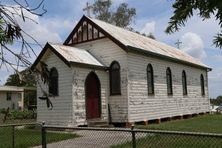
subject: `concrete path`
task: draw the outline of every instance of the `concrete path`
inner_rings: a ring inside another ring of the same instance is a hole
[[[113,145],[121,144],[126,142],[131,141],[132,137],[131,133],[126,132],[110,131],[90,131],[82,130],[74,132],[82,137],[66,140],[62,141],[53,143],[47,145],[47,148],[107,148]],[[34,147],[37,148],[41,148],[41,146],[37,146],[39,147]]]

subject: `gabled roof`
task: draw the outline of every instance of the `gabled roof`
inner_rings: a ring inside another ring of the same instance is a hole
[[[68,45],[66,44],[71,40],[72,36],[78,28],[77,28],[81,22],[86,21],[100,29],[100,30],[105,36],[109,38],[123,49],[128,52],[138,52],[146,54],[146,55],[155,56],[162,58],[163,58],[177,62],[181,62],[181,63],[190,65],[194,66],[211,70],[207,65],[203,64],[200,60],[196,59],[184,52],[180,50],[168,45],[155,40],[136,33],[116,26],[99,20],[90,18],[85,16],[83,16],[79,23],[77,25],[69,36],[64,43],[64,45]]]
[[[34,63],[33,62],[32,69],[38,64],[38,63],[42,58],[45,53],[48,49],[52,51],[55,54],[66,64],[70,67],[71,64],[77,64],[85,66],[102,68],[106,68],[105,66],[94,57],[87,51],[83,49],[79,49],[75,47],[67,46],[62,45],[58,44],[47,43],[39,55]]]

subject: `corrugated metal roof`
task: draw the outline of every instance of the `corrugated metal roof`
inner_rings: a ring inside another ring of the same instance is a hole
[[[96,59],[87,51],[83,49],[79,49],[75,47],[67,46],[62,45],[58,44],[49,43],[50,47],[51,46],[60,54],[69,62],[72,63],[72,62],[77,63],[87,64],[92,65],[104,67],[105,66]]]
[[[0,86],[0,91],[5,91],[3,92],[7,91],[20,92],[24,91],[24,88],[23,87],[9,86]]]
[[[0,86],[0,91],[8,91],[21,92],[27,90],[28,91],[32,91],[36,90],[36,87],[24,87],[10,86]]]
[[[199,60],[178,49],[168,45],[152,39],[133,32],[107,23],[99,20],[90,18],[88,16],[88,20],[89,19],[99,26],[108,33],[116,39],[126,46],[131,46],[143,50],[172,58],[182,61],[183,61],[204,67],[209,68],[208,66],[204,64]]]

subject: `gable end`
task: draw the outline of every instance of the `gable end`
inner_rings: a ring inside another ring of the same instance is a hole
[[[81,43],[91,41],[98,39],[101,39],[106,37],[108,38],[116,44],[122,49],[126,51],[127,53],[127,47],[125,45],[115,38],[110,34],[102,28],[87,17],[85,16],[83,16],[76,26],[70,34],[63,44],[64,45],[71,45],[78,44],[78,43],[77,41],[77,43],[73,43],[73,38],[75,34],[78,34],[78,31],[81,26],[82,29],[83,23],[84,22],[86,22],[88,27],[88,25],[92,25],[92,27],[98,30],[98,33],[99,35],[99,31],[100,32],[105,36],[101,37],[98,35],[98,37],[99,38],[84,41],[80,42],[78,42]],[[88,28],[87,30],[87,39],[88,37]],[[70,41],[72,41],[72,44],[70,44]],[[83,35],[82,36],[83,38]]]

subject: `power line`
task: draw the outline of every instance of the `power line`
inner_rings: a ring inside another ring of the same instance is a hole
[[[40,43],[36,44],[38,43],[33,43],[27,42],[25,43],[33,45],[37,45],[40,46],[38,45],[44,46],[46,44]],[[24,43],[24,42],[16,40],[13,41],[20,43]]]

